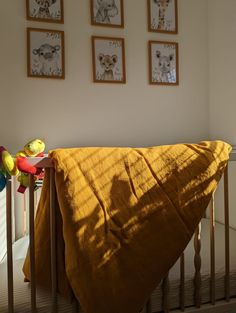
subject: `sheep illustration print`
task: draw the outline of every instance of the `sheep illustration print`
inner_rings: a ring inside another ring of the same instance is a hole
[[[177,0],[147,0],[148,2],[148,27],[149,31],[153,32],[168,33],[177,34],[178,32],[178,15]]]
[[[58,23],[63,23],[64,21],[63,0],[26,0],[27,19],[30,20]]]
[[[156,41],[149,41],[149,70],[150,84],[163,85],[178,85],[179,83],[178,55],[178,43],[174,42]]]
[[[126,83],[125,62],[125,55],[124,38],[97,37],[93,36],[92,39],[93,64],[93,74],[94,82],[106,83]]]
[[[91,2],[91,23],[94,25],[112,27],[120,27],[120,28],[124,27],[124,17],[123,0],[90,0]]]
[[[27,28],[28,50],[28,77],[53,78],[64,79],[65,75],[64,62],[64,32],[60,31],[34,28]]]

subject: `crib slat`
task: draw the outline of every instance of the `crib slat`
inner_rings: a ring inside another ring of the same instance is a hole
[[[183,253],[180,258],[180,307],[181,311],[185,311],[185,258],[184,253]]]
[[[30,271],[31,291],[31,307],[32,313],[36,313],[36,288],[35,267],[35,233],[34,226],[35,228],[34,221],[34,176],[30,174],[29,177],[29,183],[30,181],[29,188],[29,223],[30,243]]]
[[[211,302],[214,306],[215,302],[215,210],[214,197],[214,193],[210,203],[210,242],[211,260],[211,275],[210,282],[211,280],[210,291],[210,296]]]
[[[13,263],[12,242],[12,188],[11,177],[9,176],[7,177],[6,194],[6,210],[7,226],[6,224],[7,230],[7,263],[8,283],[8,311],[9,313],[13,313],[14,311],[14,300],[13,279]]]
[[[194,281],[194,289],[195,293],[194,294],[195,302],[195,306],[198,308],[202,307],[201,306],[201,257],[200,253],[201,249],[201,223],[200,223],[197,228],[195,232],[194,241],[195,256],[194,257],[195,272]]]
[[[144,312],[148,313],[151,313],[152,311],[151,304],[151,300],[150,297],[146,304],[146,311]]]
[[[230,301],[230,258],[229,231],[229,195],[228,176],[228,166],[227,166],[224,173],[224,200],[225,228],[225,297],[226,301]]]
[[[54,168],[50,168],[50,226],[51,246],[51,264],[52,286],[52,313],[56,313],[57,311],[57,279],[56,248],[56,221],[55,200],[55,172]]]
[[[163,294],[162,300],[163,312],[165,313],[169,313],[169,279],[168,275],[169,275],[168,273],[167,276],[163,279],[162,288],[162,296]]]

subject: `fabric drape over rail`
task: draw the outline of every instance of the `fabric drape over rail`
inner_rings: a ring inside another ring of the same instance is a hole
[[[62,149],[51,151],[50,156],[54,161],[56,173],[55,177],[58,205],[58,245],[57,249],[58,259],[58,288],[61,293],[68,294],[71,287],[86,313],[137,313],[157,285],[184,250],[202,217],[227,163],[231,147],[222,141],[196,143],[144,148],[84,148]],[[49,212],[49,181],[46,175],[36,218],[36,282],[41,285],[50,285],[50,278],[48,271],[50,264]],[[29,267],[29,257],[27,256],[24,267],[25,276],[30,280]]]

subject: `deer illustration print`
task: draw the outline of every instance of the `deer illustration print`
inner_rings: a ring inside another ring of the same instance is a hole
[[[113,71],[116,64],[118,60],[118,59],[117,55],[111,55],[113,56],[107,55],[103,55],[105,54],[100,53],[98,57],[98,59],[100,62],[101,67],[105,70],[101,76],[101,80],[114,80],[114,75]]]
[[[166,11],[171,0],[153,0],[155,4],[157,4],[159,9],[158,18],[158,29],[163,29],[161,30],[165,29],[166,17]]]
[[[116,5],[115,0],[97,0],[98,6],[97,15],[96,13],[95,21],[98,23],[112,24],[110,18],[116,16],[118,13],[118,9]]]

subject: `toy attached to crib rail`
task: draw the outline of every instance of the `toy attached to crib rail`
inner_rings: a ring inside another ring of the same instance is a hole
[[[17,180],[19,181],[20,185],[17,191],[23,194],[29,185],[29,174],[34,175],[34,180],[42,179],[44,174],[41,169],[37,169],[36,167],[31,165],[28,161],[28,157],[44,157],[45,143],[40,139],[34,139],[25,145],[22,151],[19,151],[13,158],[11,155],[2,145],[0,148],[0,192],[5,188],[6,184],[6,178],[7,174],[11,176],[18,176]]]

